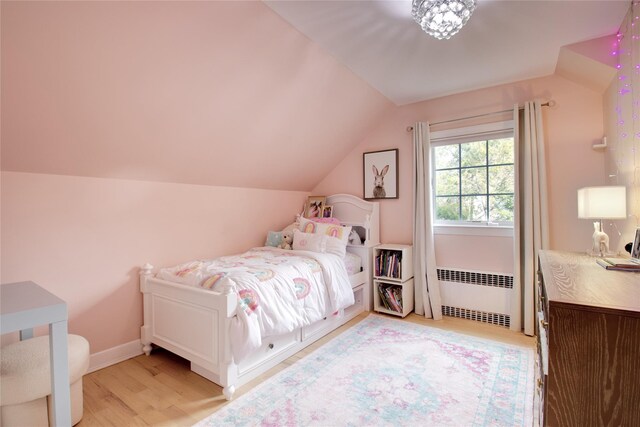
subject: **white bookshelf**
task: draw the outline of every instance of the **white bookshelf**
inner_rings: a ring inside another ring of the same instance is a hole
[[[373,289],[374,311],[404,317],[414,310],[414,301],[413,258],[412,246],[396,244],[382,244],[373,248],[373,255],[372,266],[374,271],[373,282]]]

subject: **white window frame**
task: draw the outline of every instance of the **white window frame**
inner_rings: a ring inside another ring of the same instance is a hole
[[[432,132],[430,134],[431,166],[432,203],[435,207],[436,194],[434,186],[435,180],[435,162],[434,147],[449,145],[455,145],[487,139],[494,139],[512,137],[515,144],[514,125],[513,120],[510,120]],[[449,221],[441,221],[435,220],[435,213],[432,222],[435,234],[478,235],[506,237],[513,236],[513,222],[501,222]],[[514,194],[518,190],[514,188]]]

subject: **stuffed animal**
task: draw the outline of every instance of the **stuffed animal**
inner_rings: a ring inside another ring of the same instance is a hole
[[[282,241],[278,246],[278,248],[290,250],[292,249],[293,237],[293,233],[290,231],[283,231],[282,234]]]
[[[352,229],[349,236],[348,240],[349,244],[356,245],[362,245],[362,241],[356,230]]]

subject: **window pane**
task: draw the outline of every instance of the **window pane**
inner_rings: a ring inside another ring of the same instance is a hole
[[[435,210],[435,220],[459,220],[459,197],[436,197]]]
[[[488,140],[489,146],[489,150],[488,154],[489,164],[495,164],[514,163],[514,143],[513,138],[504,138],[502,139]]]
[[[489,193],[514,193],[514,166],[510,165],[508,166],[489,166]]]
[[[487,221],[498,222],[513,222],[514,186],[514,137],[483,140],[466,143],[432,147],[434,169],[432,177],[434,181],[434,221],[462,221],[486,223]]]
[[[461,144],[461,166],[478,166],[486,164],[486,141],[478,141],[469,143]]]
[[[455,168],[459,167],[459,145],[451,145],[435,147],[434,149],[435,165],[436,169],[449,168]]]
[[[461,196],[462,213],[462,220],[471,221],[486,221],[487,216],[486,213],[487,208],[486,206],[487,200],[486,196]]]
[[[455,195],[459,194],[459,171],[457,168],[456,170],[452,170],[436,171],[436,196],[449,195]]]
[[[489,205],[490,203],[489,212],[490,215],[489,220],[493,222],[498,222],[502,221],[513,222],[514,196],[512,195],[499,195],[497,196],[489,196]]]
[[[487,194],[487,181],[486,176],[487,170],[484,166],[480,168],[476,168],[464,169],[461,171],[462,187],[462,194]]]

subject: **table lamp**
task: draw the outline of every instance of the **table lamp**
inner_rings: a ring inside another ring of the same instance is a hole
[[[578,190],[578,217],[582,219],[591,219],[598,220],[594,223],[594,232],[592,237],[593,243],[590,254],[594,256],[606,256],[609,252],[609,236],[603,231],[602,222],[603,219],[626,219],[626,187],[622,186],[599,186],[597,187],[586,187]]]

